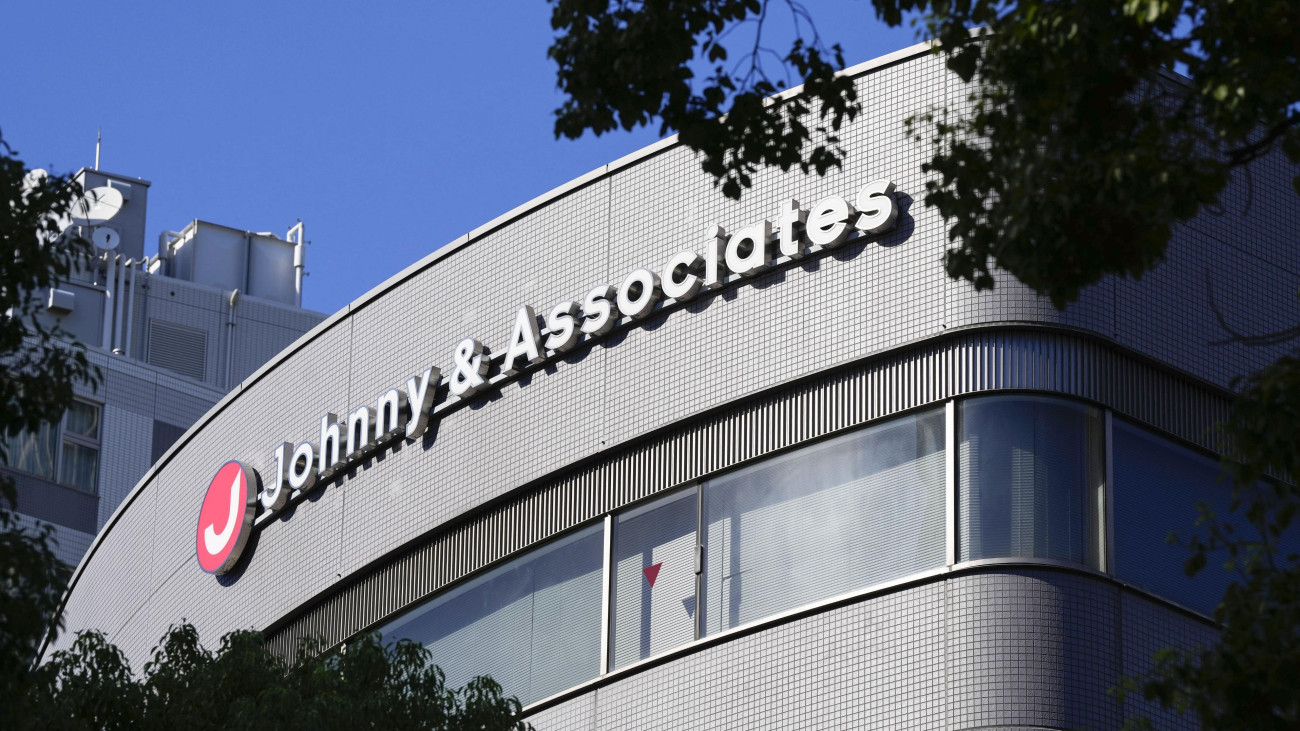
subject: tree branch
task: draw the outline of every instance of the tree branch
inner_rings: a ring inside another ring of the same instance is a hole
[[[1256,335],[1250,335],[1238,331],[1228,324],[1216,300],[1209,270],[1204,274],[1210,307],[1219,325],[1231,337],[1215,341],[1210,341],[1209,345],[1223,345],[1233,343],[1239,343],[1252,347],[1262,347],[1280,344],[1293,340],[1300,336],[1300,325],[1285,329]]]
[[[1292,128],[1300,124],[1300,115],[1292,111],[1289,115],[1273,127],[1260,139],[1253,143],[1231,150],[1227,152],[1229,164],[1235,166],[1251,162],[1266,153],[1272,145]]]

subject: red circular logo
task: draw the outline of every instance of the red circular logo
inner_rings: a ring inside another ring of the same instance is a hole
[[[237,461],[229,461],[220,468],[209,485],[199,515],[196,540],[197,557],[201,567],[207,573],[224,574],[236,564],[251,532],[260,480],[256,472]]]

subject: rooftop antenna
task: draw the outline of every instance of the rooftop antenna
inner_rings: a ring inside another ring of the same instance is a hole
[[[97,127],[97,135],[94,170],[98,171],[100,164],[100,152],[102,136],[102,127]]]

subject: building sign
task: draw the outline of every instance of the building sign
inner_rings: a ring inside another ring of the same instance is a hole
[[[197,546],[200,565],[209,573],[224,573],[235,565],[251,528],[261,528],[318,488],[397,440],[420,440],[434,419],[466,405],[474,398],[606,336],[620,326],[632,326],[653,314],[815,253],[834,249],[857,236],[874,236],[895,228],[898,212],[893,183],[884,179],[863,185],[851,200],[834,194],[805,209],[793,199],[781,202],[775,217],[754,222],[728,235],[720,225],[710,228],[704,252],[685,250],[671,257],[660,269],[636,268],[619,283],[594,286],[582,299],[559,301],[541,316],[528,304],[517,309],[509,340],[498,354],[475,337],[464,338],[452,351],[448,370],[433,365],[378,395],[374,402],[359,405],[341,418],[330,412],[320,416],[318,440],[281,444],[273,449],[274,475],[262,484],[256,472],[235,461],[223,466],[209,487],[200,516]]]
[[[260,489],[260,481],[256,472],[237,461],[230,461],[221,466],[210,483],[200,509],[196,538],[196,548],[199,564],[204,571],[215,574],[225,574],[236,564],[252,532],[254,516],[257,508],[256,496]]]

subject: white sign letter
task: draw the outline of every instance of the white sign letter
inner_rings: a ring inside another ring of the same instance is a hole
[[[518,310],[510,339],[500,371],[507,375],[517,374],[527,365],[537,363],[544,360],[539,351],[538,342],[541,338],[535,312],[531,306],[525,305]],[[517,365],[517,360],[522,357],[526,359],[524,365]]]
[[[746,276],[752,276],[760,272],[770,264],[770,255],[769,241],[771,229],[769,220],[764,220],[759,223],[748,226],[733,234],[727,243],[725,251],[725,264],[730,271]]]
[[[778,223],[779,248],[781,256],[796,257],[803,255],[803,250],[799,229],[807,220],[807,212],[800,208],[799,201],[792,199],[781,202]]]
[[[546,348],[558,353],[566,352],[576,346],[580,336],[575,319],[581,309],[575,301],[565,301],[559,303],[551,310],[546,319],[546,325],[549,331],[545,344]]]
[[[875,181],[862,188],[858,193],[855,202],[855,206],[861,214],[855,222],[855,226],[866,234],[882,233],[895,227],[898,211],[897,204],[892,194],[896,185],[890,181]]]
[[[437,388],[436,384],[440,376],[440,370],[436,367],[425,368],[418,381],[416,377],[408,378],[406,384],[407,399],[412,411],[411,417],[406,423],[406,437],[411,440],[420,437],[426,430],[429,424],[430,414]],[[432,382],[434,388],[429,388]]]
[[[849,232],[849,222],[852,212],[848,203],[844,198],[832,195],[818,202],[810,213],[806,228],[807,236],[812,243],[828,248],[832,248],[843,243]]]

